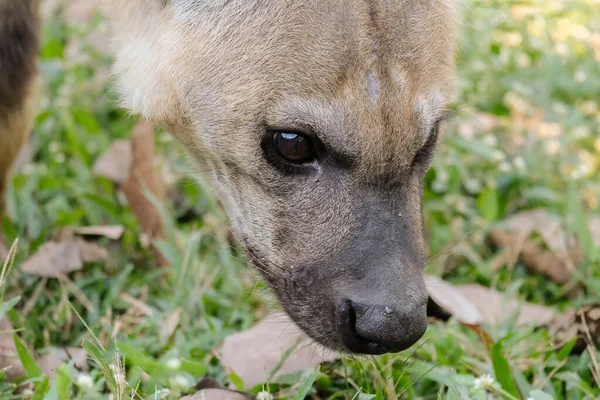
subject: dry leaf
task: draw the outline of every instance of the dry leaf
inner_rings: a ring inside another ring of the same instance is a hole
[[[222,364],[242,378],[247,387],[251,387],[282,375],[290,374],[308,369],[325,362],[336,360],[338,356],[330,351],[326,350],[306,337],[288,317],[283,315],[271,315],[247,331],[229,336],[224,342],[220,350]],[[274,377],[270,377],[270,373],[278,366],[287,351],[293,348],[293,350]]]
[[[39,248],[37,252],[21,264],[21,270],[31,275],[56,278],[74,271],[80,270],[83,266],[79,246],[76,240],[72,238],[63,242],[50,242],[46,243]]]
[[[544,209],[537,209],[516,214],[505,220],[501,226],[490,233],[490,239],[493,245],[506,249],[515,257],[520,257],[524,265],[529,268],[532,272],[543,275],[560,284],[565,284],[570,280],[574,272],[583,260],[583,251],[578,246],[574,237],[568,234],[557,217],[549,214]],[[596,245],[600,245],[600,218],[590,218],[590,229]],[[538,234],[541,238],[541,242],[531,239],[532,234]]]
[[[73,231],[75,234],[85,236],[100,236],[105,237],[111,240],[119,240],[122,236],[125,230],[123,226],[119,225],[111,225],[107,226],[91,226],[75,228]]]
[[[426,276],[425,280],[429,296],[437,305],[457,318],[461,322],[465,324],[476,325],[480,324],[485,321],[485,318],[478,308],[474,305],[463,295],[459,289],[435,276]]]
[[[561,347],[577,336],[577,341],[572,351],[579,353],[586,349],[587,345],[590,344],[595,347],[600,343],[600,303],[596,304],[589,304],[584,306],[577,310],[572,310],[564,314],[557,317],[548,324],[548,327],[554,334],[558,347]]]
[[[194,395],[182,397],[182,400],[244,400],[255,399],[251,395],[225,389],[206,389],[201,391]]]
[[[71,361],[71,359],[74,363],[75,368],[86,373],[89,369],[89,365],[87,359],[87,352],[81,348],[72,348],[60,349],[56,348],[36,360],[36,361],[41,370],[44,374],[49,376],[52,382],[55,378],[57,369],[62,365]]]
[[[507,299],[505,295],[495,290],[474,284],[462,285],[452,285],[437,277],[427,275],[426,282],[429,296],[435,303],[449,314],[454,316],[461,322],[468,325],[478,325],[484,322],[494,325],[500,321],[517,315],[516,324],[519,326],[531,324],[543,325],[548,323],[559,314],[554,308],[519,301],[515,299]]]
[[[112,143],[110,147],[101,157],[97,159],[93,166],[93,174],[96,176],[101,176],[106,178],[117,184],[122,184],[127,181],[132,164],[132,155],[131,142],[124,140],[117,140]]]
[[[6,375],[8,382],[19,377],[25,376],[25,372],[19,359],[13,339],[13,327],[5,316],[0,322],[0,369],[6,369]]]
[[[93,243],[87,242],[79,238],[77,241],[79,247],[81,258],[84,263],[100,263],[108,261],[109,255],[108,250],[100,246]]]
[[[132,209],[144,231],[153,239],[165,238],[165,230],[159,212],[146,194],[148,190],[159,201],[165,201],[165,191],[161,176],[155,165],[154,130],[153,125],[147,122],[141,121],[135,128],[132,135],[132,160],[130,172],[127,180],[121,187]],[[154,254],[161,266],[166,266],[168,263],[158,250],[154,249]]]
[[[87,242],[80,238],[69,237],[59,242],[52,241],[44,244],[39,248],[37,252],[20,265],[21,270],[28,274],[43,277],[58,278],[71,272],[79,270],[83,267],[84,263],[100,263],[108,260],[108,251],[105,249],[95,244]]]

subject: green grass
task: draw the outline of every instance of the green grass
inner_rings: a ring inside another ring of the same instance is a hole
[[[136,387],[136,398],[178,398],[206,374],[226,384],[236,377],[229,377],[212,351],[229,334],[245,329],[277,307],[267,289],[245,265],[242,254],[229,242],[227,221],[210,189],[192,173],[178,145],[164,132],[157,138],[160,155],[174,173],[181,198],[166,205],[170,238],[159,246],[174,268],[168,271],[156,269],[149,251],[141,245],[139,225],[122,195],[105,179],[91,176],[92,163],[116,138],[126,138],[136,121],[118,108],[109,83],[98,78],[111,60],[89,46],[76,61],[66,53],[66,42],[81,37],[103,25],[101,18],[84,30],[69,25],[60,18],[53,18],[46,27],[41,61],[45,87],[34,135],[34,159],[15,176],[8,197],[9,212],[0,225],[7,241],[21,240],[13,269],[6,279],[3,308],[25,345],[41,354],[50,347],[86,347],[93,360],[87,377],[76,370],[72,362],[63,366],[54,386],[40,377],[24,346],[20,352],[29,377],[18,382],[5,382],[0,374],[0,398],[12,398],[15,387],[34,381],[37,398],[83,399],[131,398],[131,389]],[[425,181],[425,216],[431,261],[427,271],[458,283],[476,283],[513,293],[528,301],[569,309],[600,298],[600,257],[585,228],[586,215],[598,213],[600,144],[600,7],[594,1],[525,1],[469,0],[467,6],[459,56],[460,79],[454,102],[456,117],[449,124],[447,137]],[[543,330],[515,328],[508,321],[488,330],[497,343],[491,353],[472,331],[452,320],[432,323],[422,342],[404,354],[362,359],[350,358],[252,391],[268,390],[277,398],[296,399],[316,393],[320,399],[385,399],[400,396],[407,399],[527,398],[586,399],[600,398],[600,390],[592,378],[590,353],[566,354],[551,347],[549,334]],[[520,263],[492,269],[499,253],[486,245],[485,236],[491,227],[517,211],[540,207],[562,217],[584,245],[586,259],[578,278],[584,289],[577,298],[569,298],[561,286],[528,272]],[[119,244],[110,244],[110,262],[106,265],[90,265],[70,276],[73,285],[57,280],[45,281],[19,272],[19,264],[63,227],[120,223],[127,230]],[[149,315],[133,312],[121,293],[144,299],[153,312]],[[165,320],[179,308],[183,308],[180,325],[171,337],[164,334]],[[493,114],[502,122],[496,127],[472,122],[481,112]],[[468,140],[458,134],[469,129],[474,136]],[[486,390],[483,375],[495,377]],[[35,306],[26,305],[36,292]]]

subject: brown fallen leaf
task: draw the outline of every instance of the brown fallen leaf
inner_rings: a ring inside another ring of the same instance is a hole
[[[600,343],[600,303],[596,304],[588,304],[576,310],[571,310],[563,314],[558,316],[549,323],[547,325],[550,331],[553,332],[557,347],[561,347],[575,338],[577,338],[573,351],[580,354],[590,344],[595,347]]]
[[[95,161],[92,171],[94,176],[101,176],[106,178],[117,184],[122,184],[126,182],[128,178],[132,164],[132,154],[131,143],[126,140],[115,140],[106,152]]]
[[[25,371],[21,363],[17,353],[13,338],[13,328],[8,319],[5,317],[0,320],[0,369],[5,369],[7,382],[20,377],[25,376]]]
[[[575,237],[567,233],[558,217],[552,215],[541,209],[522,212],[514,215],[505,220],[502,225],[490,233],[490,241],[495,246],[507,249],[513,259],[520,257],[524,265],[533,272],[547,277],[557,283],[564,284],[568,282],[577,268],[583,260],[583,251],[578,245]],[[600,218],[590,218],[589,223],[593,238],[596,245],[600,245]],[[537,240],[531,237],[536,234],[540,236]]]
[[[434,303],[445,311],[454,316],[462,323],[472,325],[477,325],[485,322],[485,317],[478,308],[465,297],[458,288],[436,276],[426,275],[425,280],[429,297]]]
[[[85,236],[98,236],[105,237],[111,240],[119,240],[122,236],[124,232],[125,228],[120,225],[110,225],[106,226],[91,226],[74,228],[73,232],[78,235]]]
[[[165,188],[155,164],[154,126],[148,122],[142,121],[133,129],[131,146],[132,156],[131,168],[127,179],[121,188],[125,195],[144,232],[149,235],[151,240],[165,238],[166,232],[160,215],[154,204],[148,197],[146,191],[150,192],[158,201],[165,202]],[[156,248],[154,248],[154,255],[160,266],[167,266],[168,262]]]
[[[559,314],[554,308],[537,305],[508,298],[503,294],[495,290],[475,284],[459,285],[453,285],[437,277],[427,275],[426,283],[429,296],[437,305],[462,323],[469,325],[478,325],[484,322],[493,325],[505,319],[516,316],[516,324],[520,326],[530,324],[543,325],[548,323]]]
[[[286,315],[276,314],[267,317],[247,331],[235,334],[226,338],[219,351],[224,368],[234,371],[244,382],[247,387],[251,387],[268,380],[272,381],[281,375],[285,375],[305,370],[325,362],[334,361],[340,357],[336,354],[327,350],[306,338],[292,321]],[[284,356],[291,349],[291,353],[272,377],[270,375],[279,364]]]
[[[89,366],[85,349],[77,348],[70,348],[60,349],[56,348],[49,351],[49,352],[36,360],[39,367],[44,374],[50,377],[51,382],[56,378],[56,370],[62,365],[71,361],[71,359],[74,363],[74,367],[81,371],[85,372],[89,371]]]
[[[37,252],[21,264],[21,270],[28,274],[42,277],[59,278],[71,272],[79,270],[83,267],[84,263],[100,263],[108,260],[108,251],[96,244],[87,242],[80,238],[69,237],[59,242],[51,241],[46,243],[39,248]]]

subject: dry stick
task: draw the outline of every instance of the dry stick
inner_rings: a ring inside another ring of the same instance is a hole
[[[587,349],[590,355],[591,360],[590,369],[599,387],[600,387],[600,365],[596,356],[596,352],[592,337],[586,319],[585,313],[582,313],[582,323],[585,334],[585,339],[587,343]]]
[[[48,277],[43,277],[40,281],[34,290],[32,297],[28,300],[23,309],[23,314],[26,315],[30,314],[33,309],[37,303],[42,292],[46,287],[48,281]]]

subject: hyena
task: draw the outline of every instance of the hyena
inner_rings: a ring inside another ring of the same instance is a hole
[[[448,100],[453,84],[458,0],[105,0],[105,10],[114,32],[115,72],[124,107],[171,131],[216,190],[250,262],[274,290],[284,310],[308,336],[330,349],[354,353],[377,354],[402,351],[414,344],[426,331],[426,290],[422,273],[426,262],[422,213],[422,182],[440,140]],[[8,59],[8,71],[23,73],[2,82],[0,88],[10,96],[0,101],[2,112],[26,121],[30,116],[25,105],[33,73],[31,56]],[[33,0],[2,0],[1,25],[18,23],[27,33],[35,14],[24,4],[33,4]],[[0,148],[19,148],[30,122],[16,128],[3,122]],[[34,40],[12,43],[4,32],[0,44],[12,51],[22,45],[24,55],[36,49]]]

